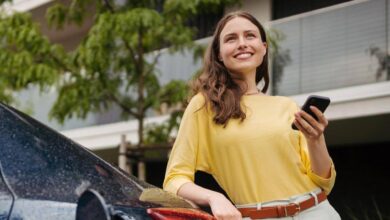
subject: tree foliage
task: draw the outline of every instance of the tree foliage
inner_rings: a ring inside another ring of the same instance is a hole
[[[279,90],[280,83],[282,79],[285,67],[291,64],[291,60],[290,51],[287,49],[280,47],[280,43],[285,40],[286,36],[284,33],[279,30],[273,29],[269,29],[267,32],[268,42],[270,50],[270,58],[272,62],[272,93],[274,94],[278,94]]]
[[[62,60],[66,60],[65,52],[61,46],[57,45],[51,44],[47,38],[41,34],[38,25],[33,23],[29,14],[15,14],[12,16],[2,16],[0,24],[0,62],[1,66],[0,71],[0,99],[8,103],[13,101],[12,92],[24,89],[31,84],[37,84],[42,89],[55,83],[59,76],[63,74],[65,70],[61,65]]]
[[[62,122],[71,117],[85,118],[89,112],[101,112],[115,105],[119,106],[125,117],[135,117],[139,122],[139,142],[143,144],[143,120],[148,109],[159,106],[162,102],[172,105],[183,100],[185,96],[184,90],[185,82],[174,81],[165,85],[160,84],[155,67],[161,52],[162,48],[168,47],[170,52],[180,51],[195,47],[193,40],[196,29],[186,25],[188,20],[201,12],[210,11],[236,3],[238,0],[196,0],[192,1],[174,0],[126,0],[122,1],[106,0],[70,0],[68,4],[57,3],[49,8],[46,13],[46,18],[51,28],[61,29],[70,24],[81,24],[89,17],[93,16],[93,24],[87,35],[75,50],[66,52],[62,46],[51,42],[39,31],[39,25],[33,22],[30,15],[25,13],[15,13],[11,15],[2,15],[0,25],[0,97],[2,101],[12,102],[12,92],[21,90],[31,85],[38,85],[42,90],[53,85],[57,86],[59,95],[50,112],[50,116]]]

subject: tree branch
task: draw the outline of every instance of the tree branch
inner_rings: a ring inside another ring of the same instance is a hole
[[[150,73],[154,70],[155,65],[157,64],[158,60],[162,53],[161,54],[161,50],[159,50],[157,55],[154,58],[152,64],[151,63],[147,71],[145,71],[145,75],[149,74]],[[153,105],[153,102],[146,102],[143,108],[143,111],[145,111]]]
[[[140,114],[140,116],[138,120],[138,132],[139,144],[143,144],[144,136],[143,137],[144,129],[144,123],[143,125],[145,115],[144,106],[144,93],[145,81],[144,62],[144,58],[143,37],[143,30],[141,26],[138,30],[138,37],[137,56],[137,60],[136,65],[139,72],[138,91],[138,114]]]
[[[135,112],[130,108],[124,104],[113,94],[109,92],[108,93],[108,97],[114,102],[120,106],[124,111],[128,112],[128,113],[136,118],[139,118],[140,116],[139,114]]]
[[[151,65],[150,64],[150,68],[146,71],[146,75],[147,74],[151,73],[154,69],[155,65],[157,64],[158,60],[161,55],[162,54],[160,50],[159,50],[157,55],[155,57]]]
[[[149,108],[152,107],[153,102],[145,102],[143,109],[143,111],[145,111]]]
[[[104,4],[106,7],[107,9],[108,7],[108,10],[112,13],[114,13],[115,12],[113,7],[111,5],[109,1],[110,0],[103,0]]]
[[[134,51],[129,44],[123,37],[122,40],[124,42],[125,48],[129,51],[131,59],[132,59],[133,63],[136,63],[137,62],[136,59]]]
[[[64,63],[53,54],[52,53],[48,53],[49,57],[53,59],[65,72],[74,73],[76,72],[74,71],[70,68]]]

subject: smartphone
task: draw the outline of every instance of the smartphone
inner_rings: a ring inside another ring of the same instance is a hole
[[[310,115],[315,119],[318,120],[314,112],[311,111],[310,106],[314,106],[318,108],[321,112],[325,112],[326,108],[329,106],[330,102],[330,98],[322,96],[314,95],[310,95],[307,99],[302,107],[302,110],[306,112]],[[292,127],[294,130],[298,130],[298,129],[293,122]]]

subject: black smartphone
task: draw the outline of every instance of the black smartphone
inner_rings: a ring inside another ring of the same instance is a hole
[[[310,106],[314,106],[318,108],[321,112],[325,112],[326,108],[329,106],[330,102],[330,98],[322,96],[314,95],[310,95],[307,99],[302,107],[302,110],[306,112],[310,115],[315,119],[318,120],[318,119],[314,113],[314,112],[311,111]],[[294,130],[298,130],[298,129],[293,122],[292,127]]]

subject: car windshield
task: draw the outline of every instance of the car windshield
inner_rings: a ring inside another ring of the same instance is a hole
[[[138,198],[144,187],[153,187],[150,185],[139,181],[135,178],[121,172],[96,156],[92,153],[55,131],[43,125],[37,121],[12,108],[0,103],[0,161],[3,167],[3,173],[18,198],[24,198],[70,202],[76,202],[80,194],[87,188],[93,188],[102,194],[108,203],[121,205],[140,206],[144,207],[149,205],[139,201]]]

